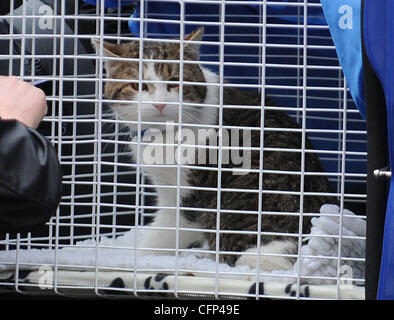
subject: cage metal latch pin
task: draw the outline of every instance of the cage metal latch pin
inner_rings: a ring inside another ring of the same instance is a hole
[[[390,179],[392,177],[392,173],[389,169],[389,167],[385,167],[381,169],[375,169],[373,172],[374,177],[377,178],[381,178]]]

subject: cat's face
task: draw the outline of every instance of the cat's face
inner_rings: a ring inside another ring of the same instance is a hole
[[[180,60],[180,43],[144,41],[143,47],[142,80],[158,81],[154,83],[142,82],[141,89],[138,82],[105,82],[105,94],[107,99],[129,101],[125,103],[113,103],[112,107],[120,119],[128,121],[157,122],[173,121],[178,124],[180,93],[179,83],[163,83],[163,81],[180,81],[180,63],[174,62],[165,62],[145,61],[145,59],[154,60]],[[187,63],[187,61],[199,61],[199,45],[190,43],[183,46],[183,82],[199,82],[204,83],[206,80],[203,72],[198,64]],[[104,64],[108,79],[139,80],[139,61],[120,61],[114,60],[105,60]],[[103,56],[115,58],[139,58],[139,39],[131,42],[118,45],[105,42],[103,44]],[[183,84],[183,96],[181,102],[203,104],[207,94],[207,86],[203,85]],[[199,123],[204,109],[190,105],[182,105],[182,123]],[[199,28],[190,34],[185,36],[184,40],[195,41],[200,41],[203,35],[203,28]],[[100,53],[100,42],[93,41],[96,51]],[[147,129],[156,126],[153,124],[142,124],[142,129]],[[138,124],[130,124],[130,127],[136,127]],[[140,119],[139,116],[139,105],[140,107]]]

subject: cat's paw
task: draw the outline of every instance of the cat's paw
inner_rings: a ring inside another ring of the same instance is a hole
[[[246,265],[253,269],[258,268],[263,271],[284,270],[292,270],[295,260],[293,257],[285,256],[279,256],[282,254],[293,254],[297,252],[297,247],[295,242],[289,241],[273,241],[265,245],[261,245],[260,250],[260,254],[258,254],[257,247],[251,248],[245,251],[246,254],[242,255],[236,262],[236,266],[241,266]]]
[[[185,249],[181,252],[180,252],[179,256],[183,257],[194,256],[198,258],[204,258],[213,259],[215,255],[213,254],[215,253],[208,252],[209,250],[209,246],[207,241],[195,241],[189,245],[187,249]]]

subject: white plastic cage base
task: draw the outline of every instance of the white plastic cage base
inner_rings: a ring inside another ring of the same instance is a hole
[[[215,278],[187,275],[175,275],[168,273],[154,273],[122,271],[82,271],[58,270],[54,272],[49,266],[24,272],[19,276],[17,290],[24,293],[47,294],[55,293],[70,296],[90,295],[107,296],[114,296],[127,293],[131,297],[154,297],[181,298],[242,299],[250,298],[307,299],[365,299],[365,288],[347,284],[341,285],[319,285],[299,284],[295,282],[284,283],[272,281],[263,281],[259,282],[224,278]],[[0,282],[14,281],[17,274],[10,272],[0,272]],[[9,286],[14,291],[15,286]]]

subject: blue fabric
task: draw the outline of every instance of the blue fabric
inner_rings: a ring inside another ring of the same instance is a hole
[[[198,15],[192,17],[193,21],[201,21],[203,26],[205,22],[218,22],[219,5],[205,5],[189,3],[185,5],[185,17],[194,12],[198,12]],[[149,13],[149,18],[162,18],[162,14],[170,14],[165,18],[172,20],[179,21],[180,17],[180,7],[178,3],[162,1],[162,3],[158,2],[148,2],[148,7],[145,12]],[[179,24],[163,23],[154,23],[152,22],[147,24],[147,30],[144,30],[148,36],[158,38],[170,38],[179,35],[180,30]],[[247,49],[235,46],[225,46],[225,56],[228,57],[230,52],[234,55],[239,54],[238,62],[253,62],[257,63],[258,50],[255,46]],[[258,73],[258,68],[226,67],[224,73],[224,77],[257,77]],[[219,46],[207,46],[203,45],[201,48],[201,61],[218,61]],[[247,22],[249,17],[255,15],[258,8],[251,6],[243,6],[240,11],[234,12],[235,7],[229,6],[226,10],[227,15],[236,14],[245,15],[245,18],[238,20],[238,22]],[[252,27],[247,27],[239,30],[243,37],[244,41],[251,43],[256,43],[258,32],[258,28]],[[205,25],[205,34],[214,36],[206,36],[204,40],[219,41],[218,35],[220,31],[218,26]],[[240,35],[232,36],[236,31],[235,28],[226,27],[226,41],[238,42]],[[140,33],[140,22],[129,20],[129,25],[131,32],[138,37]],[[185,23],[185,34],[190,33],[199,26],[192,25]],[[140,8],[138,6],[132,17],[139,18],[140,14]],[[218,66],[210,66],[210,69],[217,73],[219,72]],[[247,80],[242,83],[256,84],[256,80]],[[255,22],[258,22],[258,17],[250,19]],[[248,58],[248,54],[255,56]]]
[[[359,110],[364,118],[366,117],[365,109],[364,88],[362,61],[361,30],[361,0],[321,0],[323,11],[330,29],[331,34],[336,48],[337,54],[347,81],[350,92]]]
[[[381,83],[385,93],[387,112],[388,138],[389,140],[389,161],[392,173],[394,169],[394,40],[394,2],[391,0],[381,0],[377,6],[375,0],[365,0],[364,15],[364,41],[368,57]],[[390,189],[386,213],[385,228],[383,242],[382,256],[378,294],[378,299],[394,299],[394,177],[391,177]]]
[[[118,0],[104,0],[104,4],[105,8],[117,8],[118,6]],[[101,0],[84,0],[82,1],[88,4],[95,5],[96,5],[96,1],[99,4],[101,4]],[[121,6],[133,4],[132,3],[137,1],[134,0],[121,0]]]
[[[185,3],[185,34],[190,33],[199,26],[188,24],[188,20],[201,21],[204,26],[206,36],[204,39],[210,41],[219,41],[220,26],[205,25],[204,22],[220,22],[220,4],[201,4]],[[259,23],[261,15],[260,9],[260,5],[230,5],[226,6],[226,22],[251,23]],[[180,21],[180,6],[178,3],[163,1],[144,1],[147,6],[144,12],[149,15],[149,18],[158,19],[163,18],[163,14],[169,14],[164,18],[176,21]],[[258,67],[225,66],[223,75],[237,83],[254,84],[258,84],[258,76],[259,72]],[[233,27],[225,26],[226,42],[259,43],[259,27]],[[230,61],[234,62],[234,56],[237,56],[236,62],[260,63],[258,56],[258,47],[225,46],[224,50],[225,56],[225,62]],[[173,37],[175,35],[179,35],[180,29],[179,24],[175,24],[158,22],[148,22],[146,25],[145,36],[159,38]],[[267,14],[275,15],[277,17],[282,15],[281,22],[296,22],[298,18],[294,16],[293,8],[286,6],[269,6]],[[201,47],[201,61],[218,61],[218,56],[219,50],[218,46],[210,46],[206,45]],[[318,17],[323,16],[321,11],[311,8],[309,13],[315,13],[313,17],[308,19],[308,24],[325,24],[325,20]],[[135,20],[129,20],[129,26],[130,30],[134,35],[139,36],[140,32],[140,22]],[[140,8],[138,5],[131,18],[140,18]],[[218,66],[210,66],[209,68],[215,72],[219,73]],[[284,28],[278,32],[288,34],[289,30]],[[313,0],[309,2],[317,2],[320,0]],[[285,2],[290,2],[287,0],[279,0]]]

